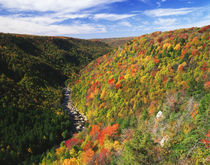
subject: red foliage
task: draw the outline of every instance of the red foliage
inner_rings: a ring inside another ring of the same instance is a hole
[[[114,79],[113,77],[112,79],[108,80],[109,85],[110,84],[113,84],[115,80]]]
[[[79,83],[81,81],[77,80],[76,79],[75,85]]]
[[[163,38],[161,37],[157,39],[157,42],[160,43],[163,41]]]
[[[118,79],[121,80],[125,79],[124,78],[124,76],[122,76]]]
[[[162,81],[163,83],[167,82],[168,78],[166,77],[164,77]]]
[[[209,146],[210,142],[210,141],[206,140],[207,139],[203,139],[200,141],[208,147],[210,147],[210,144]]]
[[[181,64],[178,68],[179,71],[182,71],[184,68],[185,67]]]
[[[134,74],[136,73],[136,70],[134,69],[133,68],[131,72]]]
[[[87,151],[88,149],[92,148],[92,144],[91,141],[88,141],[87,144],[86,143],[83,149],[83,151]]]
[[[210,28],[210,25],[203,27],[197,32],[202,33],[206,31],[206,30]]]
[[[209,146],[210,142],[210,141],[205,139],[202,139],[201,142],[203,143],[208,147],[210,147],[210,144]],[[210,136],[210,132],[207,132],[209,133],[205,135],[208,139]]]
[[[157,65],[159,62],[159,58],[158,60],[155,56],[154,60]]]
[[[203,67],[201,69],[202,71],[206,71],[207,69],[207,62],[204,62]]]
[[[170,36],[170,40],[174,40],[174,39],[173,35],[171,38]]]
[[[139,51],[138,55],[139,57],[142,53],[143,52]]]
[[[101,165],[106,164],[105,160],[107,153],[108,155],[108,150],[104,148],[103,148],[99,154],[98,158],[99,159],[95,161],[98,162],[95,164],[100,164]]]
[[[182,33],[184,34],[181,34],[180,38],[188,39],[187,38],[187,33]]]
[[[205,135],[206,137],[210,137],[210,132],[207,132],[209,133]]]
[[[81,140],[74,138],[70,139],[69,139],[65,141],[65,146],[69,149],[71,149],[73,146],[78,144],[82,142]]]
[[[99,144],[102,145],[103,145],[104,139],[106,136],[112,137],[113,135],[117,134],[117,132],[119,128],[119,124],[113,124],[115,125],[105,127],[101,132],[98,138]]]
[[[96,59],[96,61],[99,65],[100,63],[100,59],[98,59],[100,58]]]
[[[210,39],[210,35],[207,39],[208,41]]]

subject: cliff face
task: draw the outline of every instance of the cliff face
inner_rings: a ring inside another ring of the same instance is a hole
[[[209,92],[210,84],[209,77],[210,53],[209,48],[210,40],[210,26],[199,28],[182,29],[168,32],[157,32],[150,34],[141,36],[92,62],[88,66],[83,69],[81,75],[72,88],[72,97],[77,108],[81,110],[87,117],[88,121],[84,130],[69,140],[72,145],[66,144],[56,150],[55,155],[57,160],[64,163],[72,162],[80,164],[190,164],[200,163],[207,164],[209,160],[209,129],[208,124],[209,104],[210,96]],[[62,153],[68,152],[69,156],[63,157]],[[46,158],[43,160],[51,162],[53,161]]]

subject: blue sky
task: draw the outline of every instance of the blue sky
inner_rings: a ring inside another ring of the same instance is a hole
[[[27,34],[41,35],[58,36],[66,36],[80,38],[100,38],[117,37],[138,36],[146,33],[150,33],[156,31],[164,31],[190,27],[198,27],[210,24],[210,0],[0,0],[0,32]]]

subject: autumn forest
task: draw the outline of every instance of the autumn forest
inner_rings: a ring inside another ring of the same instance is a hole
[[[195,27],[163,32],[159,31],[137,37],[118,39],[85,40],[66,37],[48,37],[0,33],[0,148],[0,164],[22,164],[85,165],[93,164],[102,165],[109,164],[113,165],[182,164],[209,164],[210,130],[209,131],[210,89],[210,25],[199,28]],[[76,118],[84,117],[84,127],[79,130],[74,129],[76,109],[80,112]],[[66,96],[71,103],[72,115],[63,106]],[[67,86],[71,91],[65,95],[64,90]]]

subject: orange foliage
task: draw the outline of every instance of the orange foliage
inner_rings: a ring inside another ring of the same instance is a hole
[[[199,55],[199,51],[196,49],[195,48],[192,52],[192,55],[194,55],[192,56]]]
[[[91,149],[89,149],[82,154],[83,162],[87,164],[88,164],[88,161],[89,163],[92,159],[94,155],[94,151]]]
[[[167,82],[168,78],[166,77],[164,77],[162,81],[163,83]]]
[[[99,144],[102,145],[103,145],[104,139],[107,135],[108,136],[110,137],[116,134],[119,128],[119,124],[113,124],[115,125],[105,127],[101,132],[98,138]]]
[[[181,54],[180,58],[183,59],[185,55],[188,51],[189,50],[183,50]]]
[[[97,125],[93,125],[91,129],[90,134],[92,136],[98,135],[100,131],[100,127]]]
[[[210,144],[209,146],[210,142],[210,141],[206,140],[207,139],[203,139],[200,141],[208,147],[210,147]]]
[[[181,63],[181,65],[179,65],[178,70],[181,71],[185,68],[184,67]]]
[[[155,102],[151,102],[150,106],[149,115],[150,116],[152,116],[154,114],[155,108]]]
[[[206,81],[208,82],[205,82],[204,87],[206,90],[209,90],[210,86],[210,81]]]
[[[119,89],[121,87],[121,83],[119,82],[117,82],[115,86],[115,89]]]

